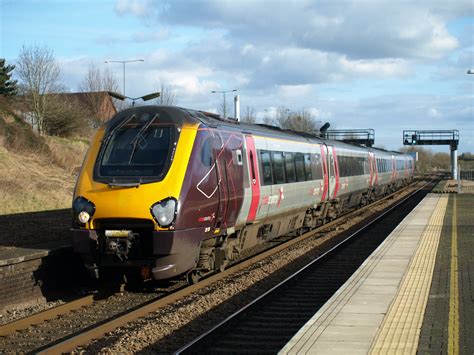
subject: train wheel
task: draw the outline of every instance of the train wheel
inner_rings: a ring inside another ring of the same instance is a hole
[[[192,285],[198,283],[201,278],[201,276],[200,272],[196,270],[191,270],[187,275],[187,282]]]

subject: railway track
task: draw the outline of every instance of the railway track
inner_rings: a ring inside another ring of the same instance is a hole
[[[192,286],[186,287],[182,284],[177,284],[173,290],[162,290],[157,293],[142,294],[115,294],[108,298],[100,299],[96,296],[88,296],[81,299],[43,312],[28,318],[0,326],[0,349],[7,352],[12,351],[53,353],[73,351],[76,347],[89,343],[93,339],[101,338],[105,334],[117,328],[164,307],[213,283],[264,259],[323,230],[334,229],[342,222],[340,218],[306,234],[288,241],[282,237],[282,244],[278,245],[255,256],[249,258],[221,273],[212,276]],[[371,208],[382,201],[378,201],[372,205],[348,214],[343,219],[352,218]]]
[[[277,353],[292,337],[329,299],[349,278],[400,222],[426,195],[435,185],[431,183],[407,197],[369,223],[350,235],[319,257],[279,284],[233,314],[210,330],[204,333],[177,351],[176,354],[200,353]]]
[[[101,294],[89,295],[37,314],[0,326],[0,349],[6,353],[23,352],[37,352],[63,338],[97,325],[106,320],[119,316],[126,309],[141,307],[157,298],[156,294],[139,293],[119,293],[112,294]]]

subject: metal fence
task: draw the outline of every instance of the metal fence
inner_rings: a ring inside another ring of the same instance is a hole
[[[467,180],[474,181],[474,169],[471,169],[467,170],[461,170],[459,173],[459,178],[462,180]]]

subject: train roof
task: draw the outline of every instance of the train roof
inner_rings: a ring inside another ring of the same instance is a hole
[[[364,151],[370,150],[392,155],[398,155],[403,153],[372,147],[371,148],[347,143],[340,141],[326,139],[314,133],[301,132],[284,129],[274,126],[262,124],[251,124],[240,122],[235,119],[231,118],[226,119],[217,114],[201,111],[172,106],[143,105],[129,108],[121,111],[109,121],[105,123],[106,132],[110,131],[124,121],[134,115],[138,117],[144,122],[160,114],[159,122],[168,123],[182,126],[187,123],[194,123],[199,122],[208,127],[213,128],[222,128],[243,133],[254,134],[260,134],[267,137],[280,138],[285,138],[305,142],[317,143],[321,144],[325,143],[336,144],[337,146]]]

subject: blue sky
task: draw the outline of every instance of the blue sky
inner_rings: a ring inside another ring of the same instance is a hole
[[[196,109],[217,111],[222,101],[222,96],[209,93],[213,90],[238,89],[243,112],[248,107],[254,108],[259,118],[270,115],[276,107],[310,111],[316,120],[329,121],[335,128],[374,128],[376,132],[376,145],[391,149],[400,149],[403,129],[460,129],[460,152],[474,152],[474,75],[467,75],[466,71],[474,67],[474,6],[471,0],[437,1],[379,0],[265,0],[261,1],[251,0],[190,0],[44,1],[0,0],[0,55],[13,64],[23,46],[43,45],[52,49],[62,69],[62,82],[71,91],[77,91],[90,63],[112,70],[122,86],[122,67],[118,64],[104,64],[105,60],[124,60],[143,58],[145,62],[128,64],[126,70],[126,95],[134,97],[154,91],[163,83],[175,89],[178,105]],[[448,147],[432,147],[436,151],[448,151]]]

